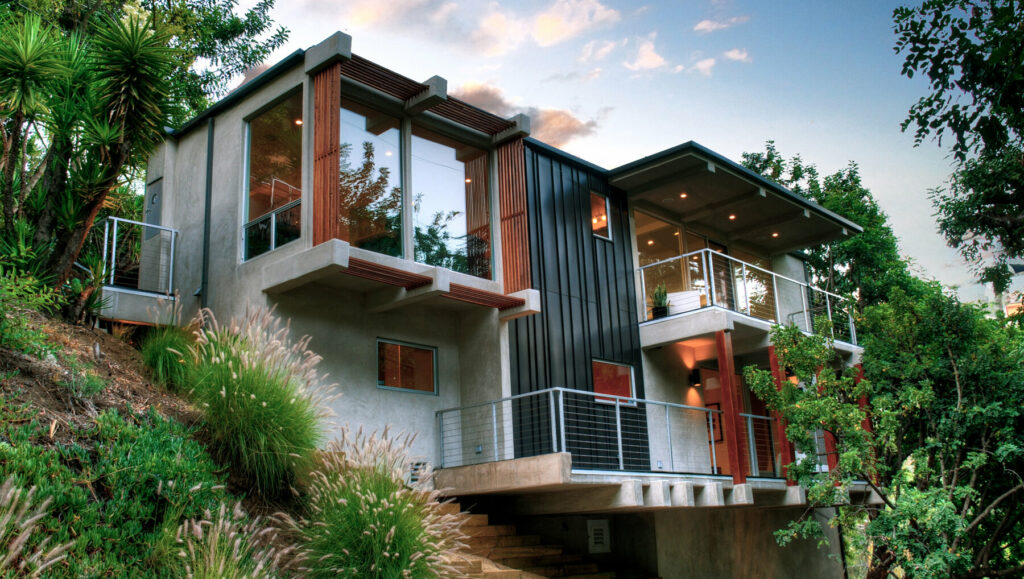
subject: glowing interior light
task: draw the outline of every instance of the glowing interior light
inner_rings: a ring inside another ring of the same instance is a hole
[[[734,220],[736,219],[736,215],[734,214],[730,214],[728,217],[729,220]]]
[[[472,179],[470,178],[466,178],[464,182],[468,184],[472,182]]]
[[[648,240],[647,244],[649,245],[649,246],[654,244],[654,240]]]
[[[689,195],[685,192],[683,192],[678,196],[682,199],[686,199],[688,196]]]
[[[392,151],[386,151],[384,155],[389,157],[393,155]]]
[[[779,233],[778,232],[774,232],[770,235],[774,238],[778,238],[779,237]]]
[[[302,126],[303,124],[303,120],[301,119],[296,119],[295,118],[294,123],[296,126]]]

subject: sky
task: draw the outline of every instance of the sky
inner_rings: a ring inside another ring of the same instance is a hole
[[[290,30],[290,40],[271,57],[270,64],[299,48],[309,48],[339,29],[352,36],[352,52],[420,82],[436,74],[447,79],[449,93],[500,115],[530,114],[533,136],[607,169],[691,140],[739,162],[743,152],[760,152],[770,139],[787,158],[798,154],[826,176],[856,161],[864,184],[887,213],[905,256],[910,258],[918,274],[958,287],[962,300],[990,297],[992,290],[974,283],[966,265],[937,233],[928,191],[945,185],[953,165],[947,149],[929,140],[915,148],[912,135],[899,130],[908,109],[927,89],[926,81],[901,76],[902,57],[893,51],[892,12],[897,2],[687,0],[652,2],[581,0],[460,1],[454,0],[278,0],[271,17]]]

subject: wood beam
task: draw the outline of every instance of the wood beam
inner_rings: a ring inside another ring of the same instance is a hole
[[[685,214],[685,218],[686,222],[691,222],[698,221],[712,215],[717,212],[725,210],[751,201],[752,197],[766,198],[766,191],[762,188],[756,188],[758,189],[745,191],[739,194],[707,204],[695,211]]]
[[[738,385],[735,380],[735,363],[733,355],[731,332],[723,331],[716,332],[716,344],[719,380],[722,391],[722,418],[725,434],[730,471],[732,475],[734,485],[744,484],[746,480],[746,474],[748,470],[748,451],[745,439],[741,441],[743,430],[743,421],[740,415],[742,408]]]

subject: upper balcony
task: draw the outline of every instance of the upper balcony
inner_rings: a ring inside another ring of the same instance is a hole
[[[717,310],[725,314],[724,318],[740,316],[741,324],[766,330],[773,324],[795,325],[806,333],[820,332],[819,321],[826,317],[831,323],[831,337],[844,345],[857,346],[856,331],[849,301],[841,296],[711,249],[703,249],[644,265],[638,269],[644,302],[641,324],[641,343],[646,349],[724,328],[708,326],[728,324],[728,319],[716,319],[706,314]],[[693,316],[702,315],[707,323],[694,323]],[[655,297],[663,291],[663,303]]]
[[[102,221],[102,247],[103,281],[100,314],[102,318],[129,323],[166,323],[171,311],[169,305],[175,301],[174,263],[178,231],[172,228],[125,219],[111,216]],[[101,224],[97,223],[94,229],[98,234]]]

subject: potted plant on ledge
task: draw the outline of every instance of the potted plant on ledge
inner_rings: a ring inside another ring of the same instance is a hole
[[[665,283],[660,283],[654,290],[652,298],[652,318],[655,319],[665,317],[668,315],[669,305],[667,295],[667,287]]]

